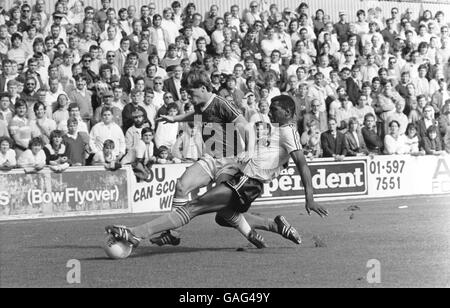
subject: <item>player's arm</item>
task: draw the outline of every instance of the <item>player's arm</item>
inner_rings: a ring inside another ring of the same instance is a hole
[[[194,121],[194,117],[195,111],[191,111],[191,112],[186,113],[175,116],[172,116],[162,115],[158,118],[155,120],[158,122],[160,121],[172,123],[177,122],[189,122]]]
[[[310,170],[307,164],[305,156],[301,150],[297,150],[290,153],[291,157],[294,162],[301,177],[302,182],[305,189],[305,196],[306,202],[305,207],[309,216],[313,210],[315,212],[320,216],[323,217],[328,215],[328,211],[325,208],[314,201],[312,181]]]

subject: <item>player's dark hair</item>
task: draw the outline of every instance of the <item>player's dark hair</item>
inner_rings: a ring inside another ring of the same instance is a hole
[[[181,84],[183,88],[191,89],[192,88],[199,88],[203,86],[206,88],[208,92],[212,91],[211,85],[211,81],[208,73],[204,70],[193,70],[188,72],[184,78],[182,79]]]
[[[285,95],[280,95],[273,98],[272,98],[271,102],[272,104],[276,103],[282,108],[290,112],[292,118],[295,114],[295,103],[291,96]]]

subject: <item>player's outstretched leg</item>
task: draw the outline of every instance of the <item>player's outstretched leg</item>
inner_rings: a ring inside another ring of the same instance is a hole
[[[211,180],[210,175],[208,175],[200,164],[195,164],[186,169],[186,170],[180,178],[178,179],[172,207],[173,209],[184,206],[189,202],[188,196],[191,191],[198,188],[203,187],[209,184]],[[169,230],[162,233],[160,235],[150,239],[150,242],[159,246],[167,245],[171,245],[176,246],[180,244],[180,238],[181,228],[173,230]]]
[[[133,244],[143,239],[151,237],[153,234],[181,227],[189,222],[193,218],[200,215],[220,211],[230,206],[235,200],[232,189],[221,183],[197,199],[193,200],[183,207],[177,207],[170,213],[161,216],[145,224],[133,228],[129,228],[122,226],[108,226],[106,230],[117,238],[126,240]],[[239,219],[243,218],[242,214],[237,217],[229,217],[225,216],[228,221],[232,224],[243,225],[243,229],[247,230],[247,239],[254,241],[261,241],[261,239],[248,225],[246,226]]]
[[[282,235],[285,238],[297,244],[301,244],[301,237],[297,231],[287,220],[284,216],[279,215],[275,217],[275,219],[268,218],[246,213],[245,218],[252,229],[268,231]],[[230,224],[222,217],[222,213],[218,212],[215,218],[216,223],[224,227],[235,227]]]

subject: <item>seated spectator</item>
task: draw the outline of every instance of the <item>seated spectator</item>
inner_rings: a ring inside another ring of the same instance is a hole
[[[50,135],[52,131],[56,130],[57,126],[56,122],[52,119],[47,118],[47,112],[46,107],[42,102],[37,102],[33,107],[34,112],[35,116],[35,119],[30,121],[31,133],[31,137],[40,137],[44,145],[49,144]]]
[[[44,150],[46,157],[46,165],[48,165],[52,171],[57,172],[62,172],[70,166],[67,155],[67,148],[63,141],[63,132],[59,130],[55,130],[51,132],[48,144],[44,146],[43,150]]]
[[[307,125],[308,129],[302,133],[300,140],[303,148],[304,155],[310,159],[314,158],[318,158],[322,156],[322,152],[320,138],[321,134],[318,121],[312,119]]]
[[[43,150],[43,145],[42,141],[39,137],[35,137],[30,140],[29,144],[29,148],[20,155],[17,162],[18,167],[24,168],[26,172],[39,172],[45,167],[46,163],[46,156]]]
[[[422,145],[425,151],[426,155],[441,155],[445,153],[443,149],[442,143],[439,135],[436,126],[433,125],[427,128],[426,135],[422,141]]]
[[[368,155],[369,153],[364,140],[362,134],[359,129],[359,123],[357,117],[353,117],[349,119],[348,130],[345,135],[345,139],[347,152],[347,156],[361,156]]]
[[[420,150],[419,149],[419,138],[417,132],[417,130],[415,124],[411,123],[407,125],[405,137],[406,135],[406,144],[409,149],[408,153],[413,156],[418,156],[423,155],[426,153],[424,151]]]
[[[118,125],[113,122],[113,116],[111,108],[103,108],[101,114],[102,118],[102,122],[97,123],[92,129],[90,133],[90,147],[94,155],[103,151],[103,146],[106,140],[112,140],[114,145],[112,150],[115,157],[122,158],[126,151],[125,138],[122,129]]]
[[[14,150],[12,148],[12,141],[10,138],[6,137],[0,137],[0,171],[8,171],[16,167],[17,164],[16,159],[16,154]]]
[[[67,148],[66,151],[66,155],[68,159],[72,166],[84,166],[86,163],[86,155],[90,152],[89,145],[89,136],[86,132],[78,130],[79,121],[77,118],[71,117],[67,122],[68,131],[66,135],[63,136],[63,141]]]
[[[184,132],[178,137],[176,142],[173,147],[172,154],[174,158],[178,158],[179,160],[190,161],[197,161],[203,155],[204,151],[204,143],[201,135],[197,127],[195,127],[193,122],[188,122],[189,130]]]
[[[384,141],[384,153],[390,155],[403,154],[407,154],[409,149],[407,145],[406,139],[406,135],[400,135],[400,122],[394,120],[389,123],[389,134],[386,135]]]
[[[328,131],[322,133],[321,138],[321,145],[323,152],[323,158],[329,158],[333,157],[335,160],[339,161],[343,160],[346,155],[347,155],[347,151],[345,143],[345,135],[341,133],[337,130],[338,126],[335,118],[330,118],[328,121]]]
[[[108,139],[104,142],[102,146],[102,150],[98,152],[94,155],[92,164],[95,166],[104,166],[106,170],[114,171],[121,168],[121,164],[119,163],[120,157],[116,154],[114,153],[118,152],[115,149],[115,144],[113,140]]]
[[[384,144],[382,139],[379,135],[376,130],[376,122],[375,115],[370,113],[365,115],[364,120],[364,126],[361,130],[362,136],[363,134],[364,141],[369,152],[373,154],[378,154],[382,153],[383,148]]]
[[[141,139],[135,149],[136,157],[133,163],[133,170],[138,180],[150,181],[150,169],[152,164],[156,162],[156,158],[154,155],[154,147],[153,138],[154,134],[152,129],[148,127],[144,127],[141,132]]]
[[[160,148],[161,146],[165,146],[169,149],[171,149],[175,143],[179,130],[179,123],[175,122],[176,123],[160,122],[157,127],[155,137],[155,143],[157,148]],[[168,112],[168,117],[175,117],[178,113],[178,106],[174,103],[172,103],[167,106]]]

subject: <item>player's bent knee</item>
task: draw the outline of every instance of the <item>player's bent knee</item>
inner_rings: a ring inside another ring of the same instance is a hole
[[[218,215],[217,213],[215,217],[215,221],[219,226],[226,227],[232,227],[228,221],[218,213]]]

